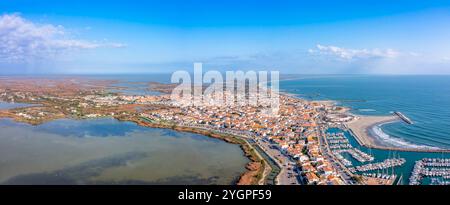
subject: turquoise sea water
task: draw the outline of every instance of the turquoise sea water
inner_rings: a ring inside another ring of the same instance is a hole
[[[321,100],[336,100],[338,103],[351,108],[353,113],[363,115],[388,115],[393,111],[400,111],[414,121],[413,126],[402,122],[383,124],[382,129],[385,134],[394,139],[408,143],[408,146],[423,145],[450,149],[450,76],[324,76],[318,77],[305,77],[304,79],[285,81],[280,82],[280,86],[281,90],[296,94],[300,97],[308,99]]]
[[[393,137],[413,144],[433,146],[450,149],[450,76],[403,76],[381,75],[280,75],[280,90],[294,94],[302,98],[314,100],[332,100],[336,101],[340,104],[352,108],[352,113],[363,115],[390,115],[392,111],[400,111],[406,115],[414,121],[414,125],[410,125],[403,123],[392,123],[383,125],[383,131]],[[130,85],[130,83],[143,82],[152,82],[170,83],[170,74],[150,74],[148,75],[109,75],[90,76],[94,78],[122,80],[119,85]],[[138,93],[143,92],[143,87],[137,85],[135,87]]]
[[[400,146],[429,146],[450,149],[450,76],[392,76],[370,75],[306,75],[285,75],[280,77],[280,90],[294,94],[302,98],[313,100],[333,100],[344,106],[350,107],[353,113],[361,115],[390,115],[392,111],[401,111],[415,122],[412,126],[401,122],[385,124],[380,127],[381,131]],[[403,174],[403,184],[406,184],[415,161],[427,157],[450,158],[450,154],[434,153],[402,152],[392,152],[373,149],[369,150],[361,146],[362,151],[370,152],[374,154],[378,162],[394,155],[408,159],[404,166],[395,169],[396,174]],[[119,80],[121,85],[130,87],[131,94],[146,94],[146,88],[142,82],[152,82],[170,83],[170,74],[151,75],[132,75],[88,76],[93,78]],[[71,128],[64,129],[59,125],[60,132],[70,133]],[[43,131],[52,130],[51,125],[42,126]],[[97,132],[96,136],[107,136],[108,133]],[[359,147],[354,139],[352,143],[355,147]],[[122,130],[116,130],[119,134]],[[339,131],[334,129],[330,132]]]
[[[344,106],[352,108],[351,112],[361,115],[390,115],[392,111],[400,111],[413,120],[414,124],[410,125],[400,121],[398,122],[385,124],[379,127],[382,134],[389,138],[397,146],[407,146],[411,147],[426,146],[450,149],[450,76],[409,76],[353,75],[281,75],[280,90],[297,95],[302,98],[313,100],[333,100]],[[376,156],[376,161],[382,161],[388,157],[397,156],[406,158],[407,162],[404,166],[396,168],[395,173],[403,175],[402,183],[407,185],[409,176],[416,160],[427,157],[450,158],[449,154],[436,153],[392,152],[381,150],[370,150],[361,146],[362,151],[370,152]],[[169,82],[170,75],[161,75],[156,78],[151,76],[149,81]],[[143,76],[129,78],[133,81],[143,81],[149,79]],[[356,147],[360,147],[353,139],[352,144]],[[330,132],[339,131],[334,129]],[[351,138],[350,134],[346,134]]]
[[[450,149],[450,76],[403,76],[381,75],[280,75],[280,90],[297,95],[302,98],[313,100],[333,100],[344,106],[351,108],[351,112],[360,115],[390,115],[392,111],[400,111],[414,121],[413,126],[399,121],[399,122],[384,124],[379,127],[378,133],[389,138],[394,145],[411,147],[426,146]],[[377,162],[393,156],[399,156],[407,159],[407,164],[394,170],[398,174],[403,174],[403,184],[407,184],[410,173],[416,160],[426,157],[443,157],[450,158],[450,154],[432,153],[400,152],[392,152],[381,150],[369,150],[365,148],[360,148],[364,151],[374,153]],[[101,78],[120,79],[124,82],[145,82],[154,81],[168,84],[170,78],[170,74],[155,75],[103,76]],[[354,146],[359,147],[354,140]]]
[[[397,146],[429,146],[450,149],[450,76],[297,76],[298,80],[280,81],[280,90],[295,94],[302,98],[313,100],[335,100],[339,104],[351,108],[353,113],[361,115],[390,115],[392,111],[400,111],[415,122],[412,126],[401,121],[380,126],[381,133],[395,142]],[[410,174],[416,161],[426,157],[437,158],[450,158],[450,154],[436,153],[402,152],[395,152],[365,148],[358,145],[349,132],[345,134],[351,139],[352,145],[366,152],[374,154],[376,161],[382,161],[387,158],[395,156],[404,158],[408,161],[401,167],[394,168],[395,173],[403,176],[402,184],[407,184]],[[329,132],[339,132],[342,130],[330,129]],[[350,158],[355,165],[359,164]]]

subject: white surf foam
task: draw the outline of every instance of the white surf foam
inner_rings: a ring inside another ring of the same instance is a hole
[[[372,133],[376,135],[377,138],[383,142],[393,146],[395,146],[403,148],[424,149],[431,150],[429,149],[438,150],[441,148],[425,145],[420,145],[412,143],[400,138],[393,137],[385,133],[381,128],[382,124],[378,124],[380,125],[373,126],[371,129]]]

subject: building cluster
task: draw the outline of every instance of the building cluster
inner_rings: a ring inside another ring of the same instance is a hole
[[[281,151],[281,152],[295,160],[301,172],[302,177],[307,184],[344,184],[344,182],[336,170],[324,155],[320,147],[318,118],[323,105],[319,103],[315,103],[282,95],[280,97],[280,106],[277,115],[270,115],[262,114],[268,107],[260,106],[183,106],[147,111],[141,115],[152,120],[159,121],[167,121],[188,126],[201,126],[208,129],[215,130],[233,130],[250,136],[255,139],[267,142]]]
[[[258,105],[237,103],[232,105],[216,105],[209,103],[192,106],[178,106],[171,103],[169,95],[154,96],[143,96],[116,95],[100,92],[87,92],[74,96],[51,96],[41,95],[41,100],[47,104],[49,109],[74,116],[91,118],[109,115],[114,116],[116,110],[106,109],[111,107],[133,105],[167,105],[165,106],[155,106],[151,109],[145,109],[139,112],[141,116],[160,122],[165,121],[181,125],[206,128],[216,131],[223,131],[245,135],[260,142],[269,143],[271,147],[278,149],[285,155],[295,161],[300,171],[302,180],[308,184],[346,184],[344,180],[330,161],[321,145],[321,126],[320,119],[323,115],[323,111],[329,108],[322,103],[310,102],[280,94],[278,110],[275,115],[267,111],[271,109],[270,104]],[[44,117],[48,115],[47,110],[35,109],[25,109],[16,114],[23,118]],[[3,94],[1,98],[9,98],[9,94]],[[14,96],[14,99],[21,97],[34,97],[25,95],[23,96]]]
[[[4,91],[0,93],[0,101],[4,101],[13,103],[19,101],[34,101],[38,100],[39,97],[32,95],[32,93],[28,92],[10,92]]]

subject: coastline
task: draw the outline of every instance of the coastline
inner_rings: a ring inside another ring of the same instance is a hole
[[[379,129],[380,134],[385,134],[380,127],[381,126],[388,123],[393,123],[399,121],[403,121],[398,116],[394,115],[378,116],[362,115],[358,115],[351,112],[352,108],[341,106],[342,110],[338,112],[347,114],[355,117],[352,121],[343,123],[343,126],[347,129],[357,142],[359,145],[375,149],[395,151],[414,152],[437,153],[450,153],[450,149],[446,149],[424,145],[409,144],[410,147],[403,146],[399,145],[398,146],[386,143],[382,143],[382,139],[377,134],[373,133],[372,129]],[[339,104],[336,100],[310,100],[299,97],[292,95],[286,95],[292,97],[293,97],[307,101],[313,102],[330,106]],[[409,142],[407,142],[401,142],[405,144]]]
[[[352,108],[341,105],[338,107],[342,108],[338,113],[343,113],[356,117],[352,121],[343,123],[344,128],[349,131],[358,144],[365,147],[383,150],[413,152],[436,153],[450,153],[450,149],[429,146],[427,145],[419,145],[407,142],[401,139],[394,139],[382,131],[381,126],[385,124],[401,121],[400,117],[393,115],[380,116],[362,115],[351,113]],[[306,99],[284,91],[281,93],[287,96],[328,106],[339,105],[338,100],[327,99],[323,100]],[[396,144],[392,144],[384,141],[390,141]],[[382,139],[389,137],[393,139]]]
[[[112,117],[118,120],[133,122],[144,127],[149,127],[169,129],[177,131],[194,133],[222,140],[228,143],[239,145],[244,155],[249,161],[245,166],[245,171],[231,183],[239,185],[249,185],[264,184],[273,173],[280,174],[276,170],[275,166],[269,163],[273,156],[261,156],[267,153],[263,150],[258,150],[259,146],[257,145],[249,138],[231,133],[218,131],[211,129],[186,125],[182,123],[178,124],[172,122],[146,119],[138,115],[138,112],[134,112],[134,108],[140,106],[136,105],[118,105],[118,106],[95,110],[96,112],[108,115],[111,112],[119,113],[122,112],[128,114],[116,115]],[[394,115],[386,116],[366,116],[356,115],[350,112],[350,108],[339,105],[337,109],[333,109],[334,112],[344,113],[356,117],[352,121],[343,124],[351,133],[358,143],[363,146],[383,150],[407,151],[416,152],[446,152],[450,153],[450,150],[436,149],[431,149],[423,147],[419,148],[410,148],[387,143],[382,143],[384,139],[375,133],[371,133],[371,129],[378,128],[382,134],[382,130],[378,127],[383,124],[399,121],[399,117]],[[54,112],[54,109],[48,111],[52,111],[53,115],[37,120],[30,120],[8,111],[15,109],[0,110],[0,117],[9,117],[18,122],[22,122],[34,125],[44,123],[55,119],[67,117],[72,118],[78,118],[73,116],[69,116],[66,112]],[[307,101],[320,106],[335,106],[339,104],[334,100],[314,100],[301,98],[292,93],[280,92],[280,95],[290,98],[295,98],[303,101]],[[27,109],[34,109],[37,111],[44,110],[44,108],[51,108],[55,104],[44,101],[40,106]],[[15,108],[19,110],[22,108]]]
[[[145,122],[141,120],[136,116],[130,116],[126,117],[122,116],[113,116],[113,118],[122,121],[128,121],[133,122],[141,126],[149,127],[170,129],[182,132],[187,132],[204,135],[205,136],[219,139],[229,143],[239,145],[245,156],[250,162],[246,164],[245,169],[246,169],[233,184],[242,185],[253,185],[264,184],[266,179],[273,171],[271,166],[267,161],[268,159],[264,158],[254,146],[258,145],[252,145],[246,140],[238,136],[201,129],[192,127],[188,127],[180,125],[170,124],[155,122],[151,123],[147,121]],[[10,108],[0,109],[0,118],[9,118],[16,122],[26,123],[35,126],[54,120],[64,118],[78,119],[81,120],[86,118],[81,118],[69,116],[65,113],[58,113],[52,116],[45,116],[44,118],[36,119],[27,119],[16,114],[13,110],[28,109],[42,109],[54,107],[44,102],[36,106],[30,106],[23,108]],[[119,107],[113,111],[123,110],[126,105]],[[19,103],[34,103],[32,102],[24,101]]]
[[[375,128],[383,124],[396,122],[402,120],[395,115],[389,116],[368,116],[354,115],[355,119],[349,122],[344,123],[344,125],[350,132],[359,144],[366,147],[384,150],[398,151],[413,152],[427,152],[450,153],[450,150],[424,146],[412,147],[397,146],[384,143],[382,143],[378,136],[373,136],[377,134],[372,133],[371,129]]]
[[[382,146],[369,132],[369,129],[375,126],[385,123],[394,122],[400,120],[395,116],[367,116],[353,115],[356,117],[352,121],[345,123],[345,126],[354,134],[355,138],[358,142],[361,145],[369,147]]]
[[[130,121],[135,123],[141,126],[147,127],[169,129],[182,132],[188,132],[198,134],[222,140],[228,143],[235,144],[239,145],[244,154],[250,161],[245,167],[247,171],[241,174],[235,185],[260,185],[264,184],[264,181],[268,174],[272,171],[270,167],[264,158],[245,140],[229,134],[215,132],[197,128],[182,126],[174,124],[159,123],[141,119],[140,117],[137,118],[129,118],[125,119],[121,118],[115,118],[121,121]]]
[[[245,169],[246,169],[233,184],[240,185],[263,185],[265,180],[272,170],[265,158],[246,140],[230,134],[214,132],[198,128],[182,126],[173,124],[145,121],[139,117],[127,118],[115,117],[112,119],[116,119],[120,121],[124,121],[133,122],[140,126],[147,127],[156,128],[169,129],[181,132],[186,132],[203,135],[207,137],[210,137],[222,140],[227,143],[239,145],[244,155],[250,162],[246,164]],[[56,119],[47,119],[42,121],[36,122],[20,120],[17,116],[7,113],[6,110],[0,110],[0,119],[10,119],[16,122],[25,123],[34,126],[51,121]],[[77,120],[83,120],[82,118]]]

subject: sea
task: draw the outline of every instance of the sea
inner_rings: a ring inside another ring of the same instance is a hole
[[[377,125],[370,129],[370,133],[397,147],[418,148],[433,148],[450,149],[450,75],[304,75],[280,74],[280,91],[288,93],[300,98],[310,100],[329,100],[334,101],[339,105],[351,108],[350,112],[358,115],[377,116],[391,115],[395,111],[401,112],[413,121],[412,125],[399,121]],[[450,154],[440,153],[406,152],[370,149],[360,146],[350,133],[344,130],[333,128],[328,132],[344,132],[349,138],[352,145],[366,152],[374,155],[376,159],[374,162],[379,162],[389,158],[398,157],[404,158],[408,161],[402,166],[395,168],[389,172],[395,172],[399,180],[395,183],[402,184],[408,184],[410,175],[416,161],[425,158],[450,158]],[[147,80],[164,83],[170,83],[170,74],[157,74],[159,75],[121,76],[124,82],[138,82]],[[349,156],[344,156],[356,165],[360,164]],[[102,78],[117,79],[118,76],[102,76]],[[430,180],[423,180],[423,184],[428,184]],[[134,93],[135,89],[129,92]]]
[[[391,115],[395,111],[400,111],[412,120],[414,124],[407,124],[401,121],[379,125],[372,128],[371,134],[376,134],[380,138],[385,139],[399,147],[431,147],[445,149],[450,149],[450,76],[446,75],[291,75],[281,74],[280,79],[280,90],[292,94],[297,97],[309,100],[331,100],[342,106],[349,107],[353,114],[374,116],[381,115]],[[411,172],[416,161],[426,157],[441,158],[450,158],[450,154],[440,153],[431,153],[390,151],[371,149],[359,146],[351,134],[343,130],[332,128],[328,132],[344,132],[351,140],[352,145],[374,155],[377,161],[382,161],[387,158],[400,157],[407,159],[406,164],[394,170],[397,175],[402,176],[398,184],[407,184]],[[151,82],[170,83],[170,74],[151,74],[147,75],[97,75],[84,77],[100,79],[119,80],[116,86],[127,87],[119,92],[132,95],[147,94],[156,94],[147,89],[145,82]],[[244,171],[235,167],[232,175],[219,183],[228,183],[234,179],[237,173]],[[245,159],[239,159],[240,150],[234,150],[239,153],[235,160],[240,166],[244,167]],[[64,131],[68,129],[57,128]],[[0,121],[0,125],[6,122]],[[59,126],[65,126],[61,122]],[[208,152],[213,153],[213,149]]]
[[[412,120],[415,123],[411,125],[402,122],[402,121],[380,125],[381,130],[376,130],[377,134],[390,139],[399,146],[427,146],[450,149],[450,76],[411,76],[358,75],[354,76],[307,76],[292,80],[280,81],[280,90],[294,94],[299,97],[312,100],[331,100],[335,101],[340,105],[351,108],[352,113],[360,115],[392,115],[392,111],[400,111]]]
[[[396,146],[413,148],[422,147],[431,147],[445,149],[450,149],[450,76],[443,75],[325,75],[293,75],[280,82],[280,90],[295,95],[300,98],[311,100],[333,100],[339,105],[351,108],[351,112],[355,114],[372,116],[383,115],[391,115],[395,111],[400,111],[412,120],[414,124],[408,124],[401,121],[381,124],[371,128],[370,133],[388,141]],[[407,162],[401,167],[395,168],[394,172],[403,178],[397,183],[407,184],[415,162],[423,158],[450,158],[450,154],[440,153],[405,152],[395,152],[382,150],[370,149],[360,146],[349,132],[333,128],[328,132],[344,132],[349,138],[352,145],[368,153],[372,153],[376,157],[376,161],[382,161],[387,158],[398,157],[406,158]],[[349,157],[354,164],[359,164]],[[426,184],[430,181],[424,180]]]

